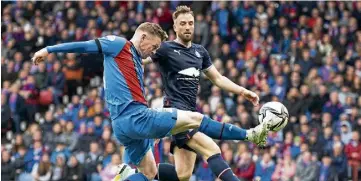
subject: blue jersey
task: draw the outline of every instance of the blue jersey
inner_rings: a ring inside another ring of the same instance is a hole
[[[147,105],[144,94],[144,88],[143,75],[142,60],[139,54],[132,43],[123,38],[111,35],[98,39],[100,43],[101,48],[104,55],[104,74],[103,81],[105,93],[105,100],[109,109],[112,120],[113,119],[117,118],[131,102],[139,102]]]
[[[163,85],[163,90],[165,94],[164,101],[164,107],[171,107],[184,110],[196,111],[196,97],[197,95],[201,71],[205,70],[211,67],[212,63],[209,55],[207,50],[201,45],[192,43],[191,47],[188,48],[174,41],[168,41],[162,43],[160,48],[156,52],[156,53],[152,58],[153,62],[157,63],[162,77]]]

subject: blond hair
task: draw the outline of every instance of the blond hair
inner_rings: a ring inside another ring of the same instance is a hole
[[[138,30],[146,32],[152,35],[154,35],[160,38],[162,40],[160,41],[165,41],[168,37],[167,33],[157,24],[155,23],[146,22],[141,24],[140,24],[138,28],[137,27],[137,32]]]
[[[193,11],[187,6],[178,6],[172,16],[173,17],[173,21],[178,18],[179,15],[182,14],[192,14],[190,15],[194,16]]]

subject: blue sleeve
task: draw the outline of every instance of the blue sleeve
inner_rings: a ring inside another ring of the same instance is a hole
[[[99,53],[98,48],[94,39],[89,41],[78,42],[64,43],[52,46],[47,46],[46,48],[49,53],[55,53],[59,52],[66,53]]]
[[[212,62],[208,52],[202,45],[203,53],[203,59],[202,66],[202,70],[206,70],[212,66]]]
[[[165,59],[167,49],[166,45],[167,44],[163,42],[160,47],[156,52],[155,54],[151,56],[152,61],[155,62],[162,62],[163,59]]]
[[[81,42],[75,42],[59,44],[54,46],[50,46],[46,47],[49,53],[59,52],[68,53],[103,53],[103,54],[115,57],[122,49],[124,46],[126,42],[127,41],[123,38],[112,35],[111,35],[104,37],[94,40],[85,41]]]

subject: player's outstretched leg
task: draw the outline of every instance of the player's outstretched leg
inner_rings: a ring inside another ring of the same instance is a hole
[[[270,127],[269,122],[265,121],[260,124],[254,128],[247,130],[238,127],[232,124],[218,122],[208,117],[196,112],[178,110],[177,119],[176,125],[174,127],[171,132],[173,135],[188,129],[193,129],[198,127],[199,131],[214,139],[227,140],[243,140],[250,141],[258,145],[263,146],[266,142],[267,135]]]

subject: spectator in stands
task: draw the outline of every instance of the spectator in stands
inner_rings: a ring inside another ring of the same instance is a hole
[[[2,136],[4,136],[4,134],[7,130],[11,129],[12,125],[11,127],[12,122],[11,117],[11,112],[10,107],[7,102],[6,95],[4,94],[2,94],[1,105],[1,122]]]
[[[62,137],[62,133],[60,123],[58,123],[58,122],[54,124],[52,128],[52,132],[47,132],[45,138],[45,143],[48,148],[49,146],[49,150],[54,150],[56,146],[56,144],[62,140],[61,135]]]
[[[339,102],[338,97],[338,93],[336,92],[332,92],[330,95],[330,101],[326,103],[326,104],[323,108],[323,112],[327,112],[331,114],[334,121],[338,119],[340,115],[343,111],[343,107],[342,106]]]
[[[94,126],[91,124],[87,124],[89,125],[82,124],[81,127],[84,127],[84,133],[82,133],[79,137],[78,143],[77,145],[77,149],[78,151],[89,152],[89,144],[92,142],[97,140],[97,138],[94,133]]]
[[[83,77],[83,68],[80,67],[79,62],[76,58],[76,54],[72,53],[65,54],[67,59],[63,61],[65,65],[62,70],[64,73],[66,81],[65,83],[66,83],[68,91],[68,94],[71,98],[76,92],[76,88],[81,85],[81,81]]]
[[[58,156],[59,155],[60,155],[64,156],[65,162],[70,158],[71,154],[70,150],[67,148],[64,141],[61,140],[56,143],[56,147],[54,149],[51,154],[51,161],[54,165],[56,163]]]
[[[272,180],[280,180],[285,181],[290,180],[293,178],[294,178],[296,171],[296,163],[293,161],[291,156],[289,152],[285,152],[287,153],[284,153],[284,158],[279,161],[272,176]]]
[[[353,181],[354,181],[358,180],[359,176],[359,174],[358,173],[361,166],[361,146],[359,133],[357,131],[353,131],[352,134],[352,139],[350,143],[346,145],[345,150],[344,150],[347,156],[348,160],[348,164],[352,171],[352,175]]]
[[[52,170],[52,166],[51,164],[49,155],[46,153],[44,153],[39,163],[36,163],[33,167],[31,175],[32,175],[35,180],[42,181],[50,181],[51,177]]]
[[[88,119],[86,116],[86,113],[85,108],[81,108],[78,113],[78,115],[76,119],[73,119],[74,127],[74,131],[79,132],[80,128],[81,123],[82,124],[86,124],[86,123]]]
[[[99,174],[97,170],[98,165],[100,162],[100,156],[101,152],[99,148],[99,144],[96,142],[91,142],[90,145],[90,150],[85,156],[84,169],[84,173],[86,173],[86,176],[88,181],[91,180],[91,181],[100,180],[100,178]]]
[[[308,146],[309,144],[310,150],[311,152],[316,153],[319,155],[321,155],[323,152],[324,143],[319,139],[317,134],[316,132],[312,132],[310,135],[310,137],[308,141]]]
[[[343,147],[341,143],[337,143],[333,145],[332,162],[332,166],[335,167],[337,179],[341,181],[347,180],[347,158],[343,151]]]
[[[256,168],[255,173],[254,175],[255,179],[259,179],[263,181],[271,181],[272,177],[273,172],[274,174],[275,168],[275,164],[273,160],[271,160],[271,158],[270,154],[266,152],[267,153],[264,153],[261,160],[256,163]]]
[[[57,162],[53,163],[52,175],[52,179],[53,181],[57,181],[66,180],[68,173],[68,169],[66,165],[66,160],[65,155],[61,154],[58,154],[56,157],[56,161]]]
[[[31,123],[35,122],[35,113],[37,112],[38,98],[39,92],[36,87],[35,85],[35,81],[34,76],[28,76],[25,83],[22,87],[20,93],[25,99],[26,113],[27,114],[26,117],[27,118],[29,123]]]
[[[97,137],[101,137],[102,134],[104,130],[104,125],[109,125],[109,123],[106,123],[104,122],[102,117],[98,115],[94,117],[94,128],[95,128],[94,132]]]
[[[84,175],[83,167],[78,161],[76,157],[73,155],[72,157],[71,155],[68,166],[68,171],[67,180],[72,181],[83,180],[83,173]]]
[[[16,84],[13,84],[11,88],[11,94],[7,97],[9,106],[11,111],[13,123],[14,125],[14,130],[16,133],[20,133],[20,122],[26,117],[26,113],[25,100],[19,93],[20,85]]]
[[[210,180],[214,180],[216,178],[208,166],[208,165],[205,160],[201,159],[196,168],[196,169],[195,173],[197,180],[203,181]]]
[[[14,61],[8,61],[7,63],[6,70],[4,67],[3,71],[4,69],[5,71],[1,73],[1,78],[2,82],[5,81],[9,81],[11,83],[16,82],[14,81],[18,78],[17,75],[17,70],[16,72],[14,68],[15,64]]]
[[[300,159],[297,161],[296,170],[295,180],[297,181],[310,180],[317,180],[317,179],[319,175],[319,169],[317,163],[312,161],[311,158],[312,154],[308,151],[307,151],[300,155]]]
[[[105,147],[104,153],[103,154],[100,160],[101,168],[103,168],[103,169],[110,163],[112,159],[112,155],[116,152],[116,146],[114,142],[108,142]]]
[[[59,99],[60,96],[62,96],[65,84],[65,76],[63,72],[61,70],[61,65],[59,61],[56,61],[53,66],[53,71],[48,74],[47,81],[47,85],[51,91],[53,95],[53,100],[56,105],[60,104]]]
[[[42,63],[39,63],[37,72],[36,72],[34,76],[35,76],[35,84],[38,89],[42,90],[46,88],[47,84],[46,79],[48,74],[46,70],[46,64],[44,62],[40,62]]]
[[[237,176],[241,181],[245,181],[252,180],[254,176],[255,170],[255,164],[252,160],[251,155],[247,150],[247,152],[243,152],[237,160],[236,165],[235,173]]]
[[[102,180],[110,180],[114,178],[117,173],[117,169],[119,164],[121,164],[121,159],[120,155],[115,153],[111,155],[111,161],[100,173],[100,177],[101,175]]]
[[[105,148],[107,144],[108,143],[115,140],[112,140],[111,135],[112,137],[111,133],[112,134],[110,129],[104,129],[104,132],[103,130],[101,138],[98,142],[101,148]]]
[[[337,175],[336,168],[331,164],[332,162],[332,160],[330,156],[326,154],[322,158],[322,164],[320,165],[319,172],[319,180],[322,181],[333,180],[337,179]]]
[[[9,152],[5,150],[1,152],[1,176],[3,180],[14,180],[15,178],[15,167],[13,163],[11,161],[11,156]]]
[[[63,140],[66,146],[70,151],[74,151],[76,147],[78,140],[78,135],[75,131],[74,133],[74,126],[72,122],[67,122],[66,125],[65,130],[62,134],[60,139]]]
[[[41,126],[41,129],[46,133],[51,132],[53,128],[55,123],[56,123],[56,120],[54,119],[53,112],[51,111],[47,111],[45,114],[45,118],[44,122]]]

